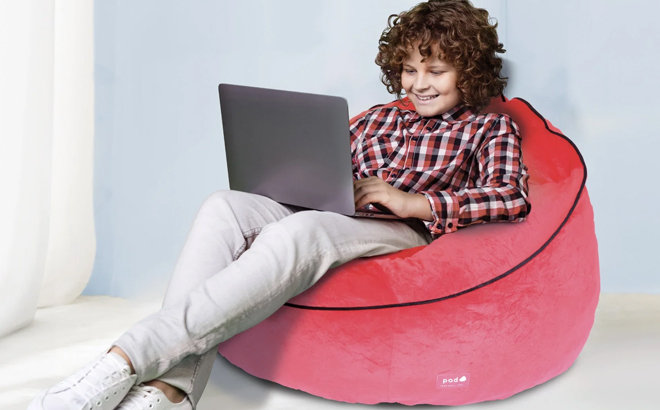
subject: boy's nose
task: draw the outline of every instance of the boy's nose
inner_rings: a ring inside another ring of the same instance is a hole
[[[415,80],[414,86],[415,90],[419,91],[423,91],[428,87],[428,83],[429,83],[426,76],[424,75],[418,75],[416,79]]]

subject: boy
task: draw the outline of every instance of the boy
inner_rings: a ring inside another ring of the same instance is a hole
[[[191,228],[167,289],[163,309],[137,323],[91,363],[56,386],[37,395],[27,410],[86,409],[111,410],[194,410],[207,383],[219,343],[267,318],[288,300],[313,285],[327,270],[359,257],[380,255],[430,243],[433,239],[467,225],[492,221],[522,221],[529,211],[526,168],[522,163],[518,128],[507,115],[477,114],[491,99],[501,93],[506,82],[499,75],[501,61],[494,52],[504,52],[493,27],[488,24],[486,10],[475,9],[467,0],[431,0],[395,17],[381,37],[376,63],[382,68],[384,83],[408,109],[392,104],[374,107],[351,121],[351,132],[356,208],[381,204],[400,217],[413,217],[424,221],[428,232],[419,231],[403,222],[350,217],[330,212],[296,210],[261,196],[222,189],[205,200]],[[409,96],[401,100],[402,90]]]
[[[351,125],[351,145],[353,151],[356,209],[371,203],[379,203],[400,217],[414,217],[423,220],[434,239],[468,225],[494,221],[522,222],[532,209],[528,200],[527,167],[523,164],[518,127],[509,116],[501,114],[478,114],[492,98],[501,95],[507,80],[499,76],[503,61],[495,53],[505,51],[497,40],[496,26],[489,25],[487,11],[474,8],[468,0],[431,0],[416,6],[406,13],[389,16],[388,27],[381,37],[376,63],[381,67],[383,82],[391,93],[395,93],[406,109],[401,109],[395,103],[374,107],[355,118]],[[401,100],[402,90],[408,97]]]

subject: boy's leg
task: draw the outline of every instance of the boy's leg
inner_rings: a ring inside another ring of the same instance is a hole
[[[181,301],[184,297],[205,280],[221,271],[240,256],[249,247],[265,225],[275,222],[300,209],[296,207],[283,205],[266,197],[237,191],[219,190],[210,195],[202,204],[193,222],[168,284],[162,307],[164,309]],[[208,380],[214,362],[215,352],[210,351],[203,355],[189,355],[157,379],[180,389],[190,396],[201,397],[206,383],[196,383],[193,390],[192,380]],[[150,329],[160,336],[164,343],[168,342],[167,334],[159,332],[159,329]]]
[[[137,374],[137,383],[157,378],[168,371],[189,355],[202,355],[199,368],[212,365],[204,361],[207,356],[214,357],[219,343],[267,318],[288,300],[312,286],[330,269],[359,257],[380,255],[429,244],[432,240],[427,232],[415,230],[402,221],[380,220],[347,217],[336,213],[306,210],[294,213],[264,227],[259,235],[241,257],[217,274],[206,279],[200,285],[170,306],[145,318],[130,329],[115,342],[130,357]],[[208,380],[208,374],[197,369],[192,381],[189,396],[195,407]]]

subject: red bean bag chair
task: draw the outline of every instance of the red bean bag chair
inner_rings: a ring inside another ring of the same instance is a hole
[[[521,130],[523,158],[529,170],[531,212],[523,223],[474,224],[436,239],[431,244],[386,255],[357,259],[331,270],[311,288],[293,298],[266,320],[220,344],[219,352],[233,364],[258,377],[336,401],[371,404],[391,402],[407,404],[459,405],[506,398],[542,383],[566,371],[573,364],[585,344],[592,327],[600,290],[599,270],[593,211],[586,189],[586,165],[576,146],[527,102],[518,98],[507,100],[504,96],[494,99],[484,112],[508,113],[517,123]]]

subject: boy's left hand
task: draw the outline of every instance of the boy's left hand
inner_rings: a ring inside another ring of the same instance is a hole
[[[354,188],[355,206],[356,210],[370,203],[378,203],[388,208],[394,214],[402,218],[408,218],[410,215],[411,199],[411,195],[394,187],[379,177],[374,176],[353,181]]]

